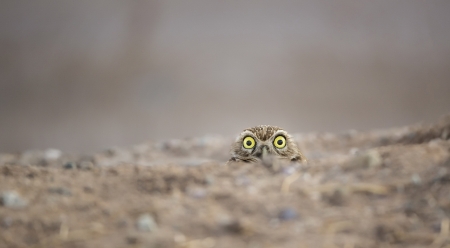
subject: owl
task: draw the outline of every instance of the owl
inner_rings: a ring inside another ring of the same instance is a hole
[[[296,144],[285,130],[275,126],[265,125],[258,126],[246,129],[238,136],[231,148],[231,156],[230,162],[235,161],[249,162],[267,164],[265,165],[271,164],[272,159],[280,159],[290,161],[306,162],[306,159],[299,150]]]

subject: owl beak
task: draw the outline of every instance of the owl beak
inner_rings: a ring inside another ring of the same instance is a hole
[[[261,159],[263,164],[267,166],[271,165],[271,158],[269,153],[268,148],[267,146],[263,146],[262,149]]]

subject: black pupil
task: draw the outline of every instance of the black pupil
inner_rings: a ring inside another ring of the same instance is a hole
[[[252,141],[248,140],[247,140],[246,144],[247,146],[251,146],[252,145]]]
[[[278,146],[279,145],[282,145],[283,143],[283,139],[282,141],[281,139],[277,141]]]

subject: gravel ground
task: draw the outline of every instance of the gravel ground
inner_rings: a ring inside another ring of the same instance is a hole
[[[226,164],[230,145],[235,137],[205,137],[144,144],[129,148],[114,148],[100,153],[84,156],[69,154],[53,149],[0,155],[0,247],[196,247],[201,248],[224,247],[410,247],[450,247],[450,115],[432,124],[421,124],[400,128],[366,132],[350,131],[338,134],[324,133],[296,134],[294,138],[308,159],[308,164],[286,164],[273,169],[256,164]]]

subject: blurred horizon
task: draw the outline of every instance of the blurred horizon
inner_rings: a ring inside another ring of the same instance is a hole
[[[54,1],[3,1],[0,13],[0,152],[12,152],[30,149],[58,148],[65,151],[90,152],[117,146],[128,146],[150,140],[164,140],[213,134],[234,136],[247,127],[264,124],[277,125],[293,133],[320,131],[366,130],[395,127],[421,122],[432,122],[450,111],[450,1],[348,1],[225,1],[140,1],[99,0],[66,2]]]

